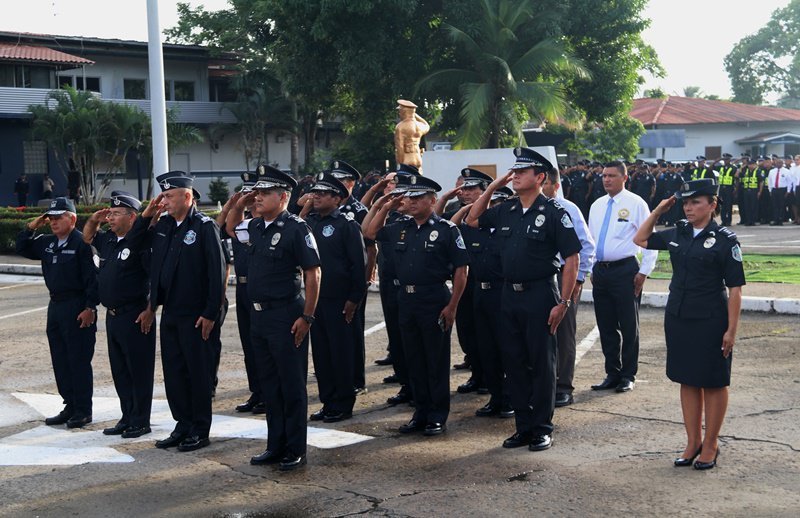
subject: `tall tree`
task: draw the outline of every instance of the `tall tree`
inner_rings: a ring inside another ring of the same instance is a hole
[[[588,74],[579,61],[573,58],[559,41],[551,39],[535,41],[520,38],[519,34],[534,18],[534,1],[481,0],[477,26],[472,35],[469,28],[460,28],[446,23],[442,26],[462,54],[467,66],[461,68],[445,68],[437,70],[423,78],[418,85],[421,91],[435,97],[436,89],[441,86],[447,91],[458,85],[460,98],[460,126],[456,139],[456,148],[500,147],[504,135],[508,135],[518,143],[522,141],[522,127],[528,118],[541,123],[560,119],[577,120],[577,115],[567,103],[565,83],[575,77],[588,78]]]
[[[776,94],[783,98],[781,104],[788,105],[800,101],[800,0],[791,0],[786,7],[774,11],[769,22],[755,33],[744,37],[735,45],[724,61],[731,83],[733,94],[733,102],[762,105],[769,94]]]

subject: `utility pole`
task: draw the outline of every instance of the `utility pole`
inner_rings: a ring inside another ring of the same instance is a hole
[[[168,158],[167,125],[166,114],[165,89],[163,55],[158,9],[158,0],[147,0],[148,38],[149,71],[150,91],[150,107],[152,138],[153,162],[152,172],[153,176],[153,183],[155,183],[155,177],[169,171]]]

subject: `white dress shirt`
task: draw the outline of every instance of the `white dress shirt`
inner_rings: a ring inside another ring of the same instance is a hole
[[[793,185],[790,191],[796,192],[800,192],[800,189],[797,188],[800,187],[800,165],[793,163],[789,169],[792,180]]]
[[[591,206],[588,224],[590,233],[595,240],[596,246],[596,261],[611,262],[633,257],[641,252],[642,256],[639,272],[644,275],[649,275],[654,269],[658,254],[657,250],[643,250],[633,242],[633,238],[650,213],[649,207],[641,197],[624,188],[612,198],[608,194],[595,201]],[[603,246],[603,258],[599,257],[600,244],[599,240],[608,202],[613,199],[613,203],[608,227]]]
[[[558,190],[556,197],[557,201],[568,213],[573,223],[574,227],[582,246],[579,256],[579,268],[577,277],[577,281],[584,282],[586,277],[591,273],[595,258],[595,245],[594,240],[589,232],[586,222],[579,208],[572,202],[564,198]],[[559,256],[562,266],[564,263],[563,259]]]
[[[792,176],[788,169],[781,167],[780,169],[774,168],[770,170],[767,181],[767,185],[770,192],[776,188],[776,179],[777,181],[777,188],[787,188],[788,191],[793,185]],[[778,171],[781,174],[778,176]]]

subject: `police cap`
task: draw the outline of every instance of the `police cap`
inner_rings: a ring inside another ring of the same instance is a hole
[[[185,172],[176,170],[177,171],[171,171],[160,175],[155,178],[162,191],[165,191],[179,188],[192,189],[194,178]]]
[[[73,201],[68,198],[64,197],[58,197],[51,201],[45,214],[51,216],[57,216],[62,214],[66,212],[76,213],[75,205],[74,205]]]
[[[420,173],[417,167],[407,164],[401,164],[403,163],[397,165],[397,172],[398,176],[401,175],[407,175],[420,176]]]
[[[241,178],[243,182],[241,188],[240,192],[245,193],[251,192],[256,182],[257,177],[257,173],[245,172],[241,174]]]
[[[527,147],[516,147],[513,152],[516,158],[515,162],[511,169],[516,170],[531,168],[535,167],[550,170],[554,168],[551,162],[539,153]]]
[[[676,195],[677,199],[684,199],[704,195],[718,195],[719,189],[719,184],[715,178],[705,178],[687,182],[682,185]]]
[[[119,207],[124,207],[133,209],[134,211],[138,211],[141,207],[141,201],[128,192],[115,190],[111,192],[110,201],[110,205],[112,208]]]
[[[253,189],[280,189],[290,191],[298,185],[297,181],[290,175],[270,165],[260,165],[257,169],[257,177]]]
[[[309,190],[309,192],[329,192],[344,199],[348,197],[349,193],[346,187],[330,172],[320,172],[315,178],[315,183]]]
[[[488,184],[492,182],[493,179],[487,174],[475,169],[469,168],[463,168],[460,174],[464,179],[462,186],[463,188],[478,187],[485,189]]]
[[[350,179],[356,181],[360,179],[361,175],[358,170],[349,164],[341,160],[335,160],[331,162],[330,167],[331,174],[339,180]]]
[[[431,193],[436,193],[441,191],[441,186],[436,182],[426,177],[420,176],[409,176],[408,179],[409,184],[405,192],[405,196],[410,197],[415,197]]]
[[[509,187],[505,186],[500,188],[493,192],[490,201],[505,200],[513,196],[514,193]]]

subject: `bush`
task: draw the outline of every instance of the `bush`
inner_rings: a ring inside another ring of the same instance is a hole
[[[226,203],[229,197],[228,182],[219,177],[217,179],[210,182],[209,185],[209,197],[212,202],[222,204]]]

